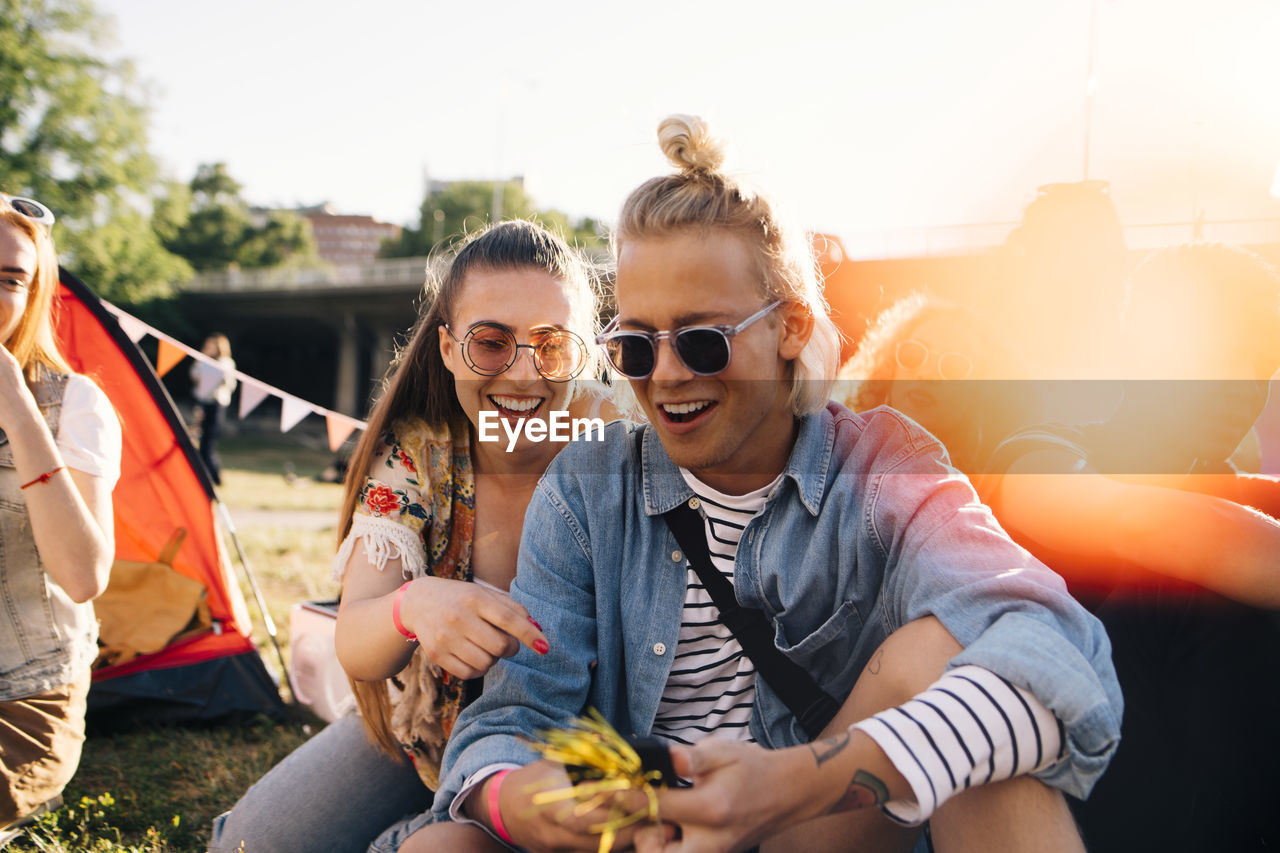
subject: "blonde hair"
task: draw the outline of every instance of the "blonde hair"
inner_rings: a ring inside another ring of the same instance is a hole
[[[650,179],[634,190],[625,202],[611,240],[615,259],[628,240],[664,237],[688,229],[720,229],[739,235],[755,250],[762,275],[762,297],[803,304],[815,321],[810,339],[791,366],[790,408],[799,417],[821,409],[827,402],[839,363],[839,332],[829,316],[810,242],[784,225],[768,198],[720,171],[724,158],[723,146],[700,117],[676,114],[666,118],[658,126],[658,140],[666,157],[679,169],[678,173]]]
[[[0,220],[31,239],[36,249],[36,268],[29,284],[26,308],[8,341],[2,342],[19,363],[29,383],[35,381],[40,368],[66,373],[74,372],[59,350],[54,336],[52,319],[53,301],[59,282],[59,271],[56,250],[48,228],[15,210],[4,198],[0,197]]]

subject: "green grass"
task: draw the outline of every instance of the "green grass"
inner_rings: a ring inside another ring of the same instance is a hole
[[[300,723],[276,724],[264,720],[248,725],[204,729],[154,728],[87,741],[79,772],[64,793],[65,807],[43,817],[10,849],[62,853],[122,851],[205,851],[212,819],[235,802],[244,789],[309,736],[310,730]]]
[[[340,504],[342,487],[337,483],[316,480],[332,464],[334,457],[328,450],[300,445],[284,445],[287,435],[270,438],[261,436],[229,439],[219,453],[223,466],[223,484],[218,490],[221,498],[229,507],[244,509],[300,510],[307,511],[324,510],[335,511]]]
[[[324,724],[302,713],[298,720],[279,724],[263,719],[246,724],[195,728],[170,727],[150,728],[108,736],[93,736],[86,742],[78,773],[64,792],[64,807],[43,817],[4,853],[194,853],[205,850],[212,819],[231,806],[254,781]],[[307,446],[287,435],[228,438],[221,452],[224,465],[222,499],[232,509],[329,512],[335,524],[342,487],[312,480],[333,460],[327,449]],[[280,528],[263,516],[263,523],[239,525],[239,537],[277,626],[284,653],[288,655],[288,612],[299,601],[336,597],[338,586],[330,580],[330,563],[336,544],[333,524],[322,530]],[[227,546],[253,619],[255,640],[270,671],[279,676],[279,664],[263,630],[260,614],[229,542]]]

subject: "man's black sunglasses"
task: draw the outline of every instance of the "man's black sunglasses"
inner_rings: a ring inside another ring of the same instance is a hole
[[[735,336],[782,304],[782,300],[775,300],[737,325],[703,325],[659,332],[616,329],[620,319],[616,317],[596,339],[596,343],[603,346],[609,362],[623,377],[636,380],[645,379],[653,373],[656,364],[658,341],[670,337],[673,350],[680,362],[695,375],[708,376],[720,373],[728,367],[731,359],[731,338]]]

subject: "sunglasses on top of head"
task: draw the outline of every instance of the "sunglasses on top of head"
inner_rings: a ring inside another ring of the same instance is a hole
[[[709,376],[722,372],[729,366],[731,358],[731,339],[781,305],[783,300],[775,300],[737,325],[701,325],[660,332],[616,329],[620,318],[615,318],[601,335],[596,338],[596,343],[603,346],[609,362],[625,378],[639,380],[649,377],[655,370],[659,340],[669,338],[676,357],[689,370],[696,375]]]
[[[6,202],[18,213],[47,227],[51,227],[55,221],[55,217],[51,210],[41,203],[33,199],[0,193],[0,198]]]
[[[535,334],[533,344],[518,344],[513,330],[501,324],[492,322],[481,322],[470,327],[461,339],[454,335],[448,324],[443,325],[449,335],[462,346],[463,360],[472,371],[482,376],[498,376],[512,367],[521,348],[530,349],[536,371],[544,378],[553,382],[567,382],[580,374],[586,365],[588,353],[585,342],[576,334],[568,330],[556,329]]]
[[[918,370],[923,368],[934,354],[926,345],[914,339],[907,339],[898,343],[895,352],[896,363],[906,370]],[[973,364],[970,358],[964,354],[952,352],[937,353],[937,368],[940,379],[959,380],[968,378],[973,371]]]

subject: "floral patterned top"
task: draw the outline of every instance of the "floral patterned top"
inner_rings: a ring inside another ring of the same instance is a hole
[[[435,428],[418,418],[398,421],[382,437],[382,447],[372,461],[352,521],[352,527],[334,559],[334,577],[340,581],[357,540],[363,540],[369,561],[382,572],[388,559],[401,558],[406,580],[426,576],[472,581],[471,551],[474,532],[475,488],[470,451],[470,433],[465,423]],[[423,782],[434,791],[437,787],[440,763],[446,743],[464,699],[464,681],[442,671],[418,651],[391,684],[401,692],[393,697],[392,731],[414,763]]]

